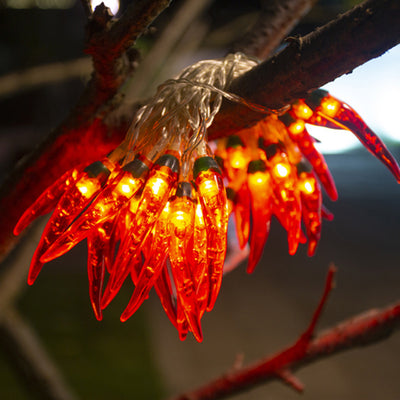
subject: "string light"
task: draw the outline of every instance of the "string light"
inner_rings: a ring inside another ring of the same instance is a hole
[[[332,215],[322,204],[322,186],[332,201],[337,199],[337,190],[324,158],[315,147],[315,141],[307,130],[306,124],[351,130],[368,150],[384,163],[400,183],[400,168],[383,143],[352,108],[323,90],[316,90],[279,112],[246,101],[226,91],[232,80],[255,66],[257,62],[238,53],[220,60],[203,61],[186,68],[177,79],[170,80],[161,85],[153,99],[141,108],[121,145],[105,158],[86,167],[79,166],[67,172],[44,192],[22,215],[13,232],[17,235],[39,216],[54,210],[33,257],[28,277],[29,285],[35,281],[44,263],[58,257],[86,238],[88,243],[88,271],[90,300],[97,319],[102,319],[104,310],[117,294],[124,282],[129,278],[135,287],[131,298],[120,319],[124,322],[133,315],[154,288],[168,317],[177,329],[183,341],[191,331],[198,341],[202,341],[201,317],[213,308],[221,286],[227,242],[228,216],[234,217],[239,244],[242,249],[249,243],[250,249],[247,271],[252,273],[260,259],[269,233],[271,217],[275,216],[287,232],[288,252],[295,255],[299,245],[308,242],[308,255],[314,255],[321,235],[322,218],[332,220]],[[224,97],[265,114],[265,118],[254,126],[217,141],[211,151],[207,138],[207,130],[219,110]]]

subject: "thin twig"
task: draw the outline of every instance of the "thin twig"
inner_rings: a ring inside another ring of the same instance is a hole
[[[314,327],[315,319],[319,317],[323,305],[332,286],[334,271],[331,267],[326,284],[324,294],[311,322],[308,329],[299,338],[294,344],[273,356],[263,359],[250,366],[238,371],[231,371],[197,389],[175,397],[170,400],[212,400],[221,399],[276,379],[281,379],[298,391],[303,391],[303,384],[293,375],[293,371],[323,358],[336,354],[341,351],[371,344],[384,339],[400,327],[400,302],[382,309],[371,310],[344,321],[336,326],[322,332],[313,339],[309,334]],[[308,340],[304,341],[307,335]]]
[[[74,78],[87,77],[92,70],[91,60],[87,57],[83,57],[72,61],[54,63],[37,66],[23,71],[11,73],[0,77],[0,98],[8,97],[23,91],[32,89],[44,85],[60,82]]]
[[[284,38],[298,22],[312,7],[318,0],[262,0],[261,5],[262,9],[256,22],[251,28],[240,40],[233,44],[230,52],[242,52],[246,54],[254,56],[260,59],[265,59],[276,49]]]
[[[0,345],[3,351],[8,357],[12,366],[18,371],[18,375],[24,379],[29,391],[29,398],[33,397],[43,400],[75,400],[76,396],[67,385],[52,361],[46,353],[42,345],[34,333],[29,326],[15,310],[9,308],[1,310],[0,319]]]
[[[134,78],[130,84],[132,88],[128,94],[129,97],[135,96],[137,99],[146,94],[145,91],[150,80],[159,69],[163,61],[169,56],[173,48],[188,28],[191,23],[196,20],[199,14],[207,8],[211,0],[186,0],[178,10],[162,33],[160,37],[137,69]]]
[[[93,11],[92,8],[90,0],[80,0],[82,6],[85,14],[88,19],[92,14]]]
[[[274,109],[279,109],[296,99],[304,97],[309,90],[317,88],[333,80],[337,77],[350,72],[356,67],[371,59],[379,56],[400,42],[400,2],[396,0],[367,0],[323,27],[303,37],[297,38],[291,38],[287,47],[276,55],[240,77],[233,82],[229,90],[243,97],[248,101]],[[221,110],[217,115],[213,124],[209,129],[209,137],[213,139],[222,136],[226,136],[236,131],[252,125],[264,118],[264,115],[251,110],[240,104],[225,101]]]
[[[91,37],[87,50],[89,54],[97,55],[101,54],[105,56],[106,52],[114,58],[120,57],[129,47],[133,45],[135,41],[163,10],[169,6],[171,0],[137,0],[132,2],[120,19],[113,23],[106,32],[99,32]]]

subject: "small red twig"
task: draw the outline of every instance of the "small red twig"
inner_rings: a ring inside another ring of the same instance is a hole
[[[172,400],[212,400],[224,398],[253,387],[258,384],[264,383],[279,378],[296,390],[301,392],[304,388],[302,383],[293,375],[293,371],[318,359],[323,358],[347,349],[376,342],[388,336],[396,329],[400,328],[400,302],[381,310],[371,310],[343,322],[338,325],[323,332],[313,338],[314,331],[329,294],[333,287],[334,277],[336,270],[335,266],[331,265],[328,271],[324,292],[307,329],[293,345],[274,355],[261,360],[250,366],[237,371],[231,371],[193,391],[177,396]]]

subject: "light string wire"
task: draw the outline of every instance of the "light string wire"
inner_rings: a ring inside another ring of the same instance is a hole
[[[256,66],[258,61],[241,53],[230,54],[222,59],[204,60],[185,68],[176,79],[169,79],[159,86],[156,95],[138,111],[123,143],[112,153],[111,158],[123,158],[122,165],[131,161],[138,152],[144,153],[151,161],[179,138],[181,145],[182,163],[185,167],[183,172],[185,176],[192,153],[196,150],[201,151],[207,147],[205,142],[201,147],[202,142],[207,141],[207,129],[212,123],[222,104],[224,98],[230,101],[241,104],[254,111],[266,114],[280,114],[287,110],[287,106],[276,110],[251,102],[227,90],[233,80]]]

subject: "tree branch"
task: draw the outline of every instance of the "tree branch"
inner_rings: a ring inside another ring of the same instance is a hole
[[[29,395],[39,399],[48,400],[73,400],[77,398],[67,386],[58,370],[43,349],[43,348],[32,330],[15,310],[9,309],[5,309],[1,311],[0,320],[0,345],[14,367],[26,383],[29,389]]]
[[[171,51],[178,41],[200,13],[201,13],[208,7],[211,0],[186,0],[177,11],[165,28],[162,34],[152,47],[137,69],[134,77],[130,85],[131,90],[128,92],[128,96],[139,98],[146,94],[146,90],[149,83],[159,69],[161,64],[170,55]]]
[[[8,212],[0,214],[0,263],[13,247],[17,240],[12,234],[12,230],[22,213],[38,195],[64,172],[72,167],[85,161],[89,163],[102,157],[118,145],[123,139],[126,130],[117,126],[111,129],[99,119],[106,106],[116,106],[121,100],[116,94],[132,69],[122,58],[123,53],[149,24],[169,4],[169,0],[141,0],[135,2],[119,20],[112,23],[111,16],[104,5],[97,7],[92,16],[88,31],[89,37],[87,51],[92,54],[95,71],[80,99],[66,120],[54,131],[27,157],[19,163],[5,181],[0,189],[0,207]],[[121,122],[126,128],[126,120]],[[109,104],[112,99],[114,104]]]
[[[268,56],[277,48],[284,38],[318,0],[262,0],[261,5],[262,9],[258,18],[253,26],[240,40],[233,44],[229,52],[242,52],[256,57],[260,59],[264,59]]]
[[[356,67],[371,59],[379,56],[400,42],[400,3],[396,0],[367,0],[323,27],[303,37],[289,39],[287,47],[275,56],[259,65],[233,82],[228,90],[243,97],[248,101],[266,106],[272,109],[279,109],[294,100],[305,96],[308,91],[319,87],[344,74],[349,73]],[[239,104],[225,101],[213,124],[209,129],[209,135],[210,139],[228,135],[236,131],[252,125],[264,118],[263,114],[251,110]]]
[[[387,337],[393,332],[400,327],[400,302],[382,309],[374,309],[358,315],[322,332],[313,339],[313,330],[332,286],[334,270],[332,266],[329,271],[323,296],[308,328],[294,344],[273,356],[261,360],[250,366],[237,371],[231,371],[195,390],[178,396],[170,400],[213,400],[225,398],[229,396],[273,380],[281,379],[298,391],[303,391],[303,384],[293,375],[293,371],[314,362],[342,351],[360,346],[370,345]]]
[[[70,79],[89,75],[91,71],[91,60],[87,57],[86,57],[66,62],[60,62],[42,65],[37,66],[23,71],[11,73],[0,77],[0,98],[8,97],[17,93],[47,84],[64,81]]]

